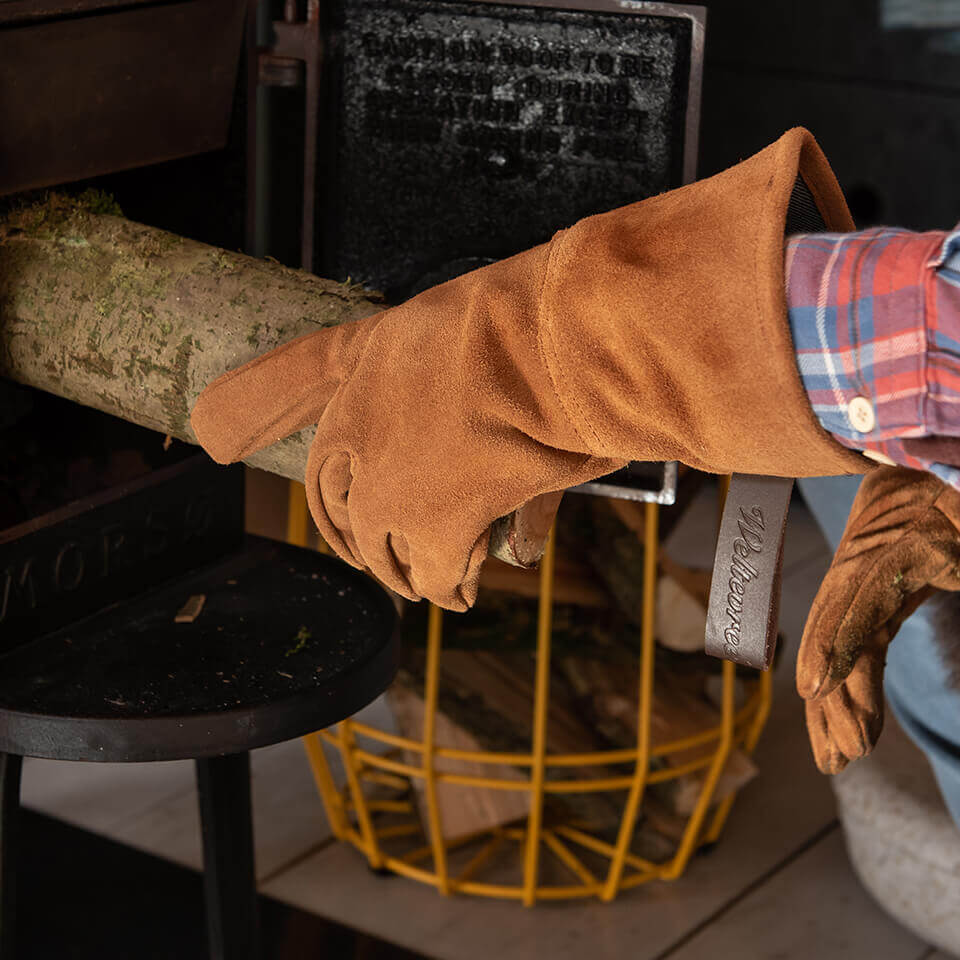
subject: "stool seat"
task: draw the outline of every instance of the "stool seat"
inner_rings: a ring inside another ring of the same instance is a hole
[[[258,960],[259,944],[249,777],[249,750],[307,734],[347,718],[383,692],[397,671],[400,621],[391,599],[379,585],[340,561],[308,550],[248,535],[239,550],[63,628],[25,642],[0,656],[0,960],[14,958],[17,845],[20,777],[23,756],[65,760],[130,762],[195,759],[203,839],[209,944],[211,960]],[[203,596],[203,605],[190,622],[175,622],[188,600]]]
[[[366,705],[386,688],[397,669],[399,644],[398,615],[388,595],[376,583],[333,557],[249,535],[240,552],[17,648],[0,657],[0,753],[65,760],[134,762],[221,756],[291,739],[336,723]],[[191,596],[204,595],[204,607],[193,622],[177,623],[174,617]]]

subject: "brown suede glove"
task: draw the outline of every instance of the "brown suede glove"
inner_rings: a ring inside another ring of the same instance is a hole
[[[884,466],[870,473],[863,481],[852,508],[842,540],[812,606],[803,635],[797,663],[797,688],[806,701],[807,728],[817,765],[824,773],[839,773],[849,761],[868,754],[877,741],[883,724],[883,671],[887,647],[902,623],[934,589],[960,591],[960,494],[931,474]]]
[[[451,610],[472,605],[492,523],[535,497],[601,476],[631,460],[677,460],[706,471],[804,476],[864,472],[869,462],[841,446],[817,424],[798,375],[787,322],[783,275],[783,241],[787,210],[798,178],[802,179],[828,231],[854,228],[834,177],[810,133],[796,128],[758,154],[717,176],[578,223],[539,247],[441,285],[376,316],[302,337],[219,378],[203,392],[193,411],[192,424],[200,443],[221,463],[239,459],[314,422],[319,423],[306,468],[307,500],[322,535],[342,557],[410,599],[425,597]]]

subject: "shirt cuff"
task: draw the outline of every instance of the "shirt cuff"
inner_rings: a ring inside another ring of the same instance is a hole
[[[903,449],[903,440],[931,436],[960,436],[960,229],[919,233],[893,228],[879,228],[853,233],[794,234],[786,241],[785,268],[788,315],[799,372],[813,409],[822,426],[842,444],[878,460],[936,473],[948,482],[958,486],[960,470],[912,456]]]

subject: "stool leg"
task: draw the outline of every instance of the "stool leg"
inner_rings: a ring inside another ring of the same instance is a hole
[[[217,758],[197,759],[196,765],[203,843],[208,936],[211,960],[259,960],[259,926],[254,861],[249,752]]]
[[[15,951],[16,874],[18,851],[18,829],[22,759],[19,755],[0,753],[0,960],[13,960]]]

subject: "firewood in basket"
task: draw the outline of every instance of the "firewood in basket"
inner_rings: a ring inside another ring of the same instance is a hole
[[[651,747],[662,747],[695,735],[720,724],[720,713],[703,695],[705,676],[694,672],[687,675],[668,674],[661,670],[656,675],[650,712],[651,722]],[[638,732],[637,674],[618,665],[597,660],[568,657],[564,662],[566,671],[579,677],[579,683],[591,691],[590,704],[597,724],[621,739],[624,746],[635,744]],[[652,788],[675,815],[690,815],[699,797],[707,774],[705,767],[676,777]],[[715,790],[714,802],[725,799],[754,777],[758,772],[754,763],[742,750],[734,749],[728,758]],[[680,767],[692,762],[711,758],[717,746],[716,740],[698,746],[657,755],[667,767]]]
[[[528,652],[503,652],[445,649],[441,656],[437,715],[478,744],[478,749],[498,753],[530,754],[534,698],[534,662]],[[609,746],[583,718],[575,697],[554,677],[549,703],[547,748],[549,753],[590,753]],[[546,820],[578,820],[598,829],[614,828],[619,820],[622,798],[593,793],[546,796],[545,813]],[[391,691],[391,697],[398,689],[422,701],[424,686],[424,653],[406,646],[404,664]],[[609,767],[586,766],[555,768],[547,772],[550,779],[601,778],[612,775]],[[422,725],[417,725],[414,713],[397,713],[398,725],[406,736],[419,740],[422,736]],[[501,810],[501,802],[495,798],[482,801],[481,808]],[[529,766],[513,768],[526,780],[529,776]],[[451,821],[459,828],[463,818],[451,813]],[[451,746],[437,735],[437,746]]]
[[[436,791],[443,837],[448,842],[483,830],[505,825],[526,816],[530,808],[529,793],[440,782]],[[399,729],[405,737],[419,741],[423,738],[425,708],[423,699],[403,683],[396,683],[388,691],[387,700]],[[493,779],[522,781],[526,776],[522,768],[504,764],[489,764],[449,758],[435,758],[432,765],[437,772]],[[473,752],[483,751],[483,746],[475,736],[440,711],[435,720],[435,742],[443,747]],[[424,779],[412,780],[422,824],[429,823],[428,806]],[[406,750],[403,760],[414,767],[424,763],[422,754]]]
[[[656,598],[657,641],[669,649],[679,652],[693,652],[703,650],[707,616],[706,608],[669,576],[663,576],[658,579]]]

